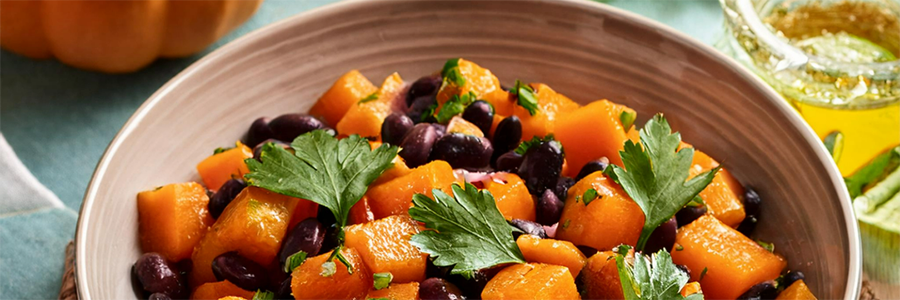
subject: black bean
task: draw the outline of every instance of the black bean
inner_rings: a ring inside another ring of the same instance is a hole
[[[330,225],[326,226],[324,240],[321,249],[325,249],[328,250],[336,248],[338,246],[340,237],[339,236],[341,232],[338,227],[336,223],[331,223]]]
[[[274,291],[274,299],[281,300],[293,300],[296,298],[292,294],[291,283],[293,279],[289,276],[281,282]]]
[[[524,157],[514,151],[509,151],[497,157],[495,164],[495,171],[505,172],[516,173]]]
[[[522,126],[521,122],[517,116],[509,116],[511,117],[504,118],[498,125],[492,138],[492,144],[495,150],[491,160],[494,164],[499,156],[505,153],[515,149],[518,145],[522,137]]]
[[[447,126],[443,125],[444,124],[434,123],[432,122],[431,126],[434,127],[435,130],[437,134],[437,139],[439,139],[444,136],[447,132]]]
[[[511,225],[521,230],[524,234],[528,234],[536,236],[543,239],[548,237],[542,225],[535,222],[526,220],[518,219],[513,219],[509,221]],[[515,232],[514,235],[517,239],[518,236]]]
[[[705,205],[699,206],[690,206],[690,205],[683,208],[676,213],[675,217],[679,226],[683,226],[689,224],[703,215],[707,213],[707,209]]]
[[[325,124],[319,120],[309,115],[296,113],[282,115],[272,120],[268,125],[274,134],[274,138],[283,141],[292,141],[297,137],[308,132],[318,129],[324,129],[328,127]]]
[[[236,252],[226,252],[216,257],[212,262],[212,271],[218,281],[227,280],[245,290],[254,291],[265,287],[269,280],[266,269],[257,263],[241,256]]]
[[[791,285],[795,282],[799,280],[804,280],[805,276],[802,272],[798,271],[788,271],[784,276],[782,280],[782,286],[787,287]]]
[[[286,142],[274,139],[268,139],[260,143],[253,148],[253,158],[257,160],[260,160],[261,153],[263,145],[267,144],[268,143],[273,143],[277,145],[275,146],[280,146],[285,149],[292,153],[294,152],[293,148],[287,143]]]
[[[402,157],[409,168],[414,168],[427,163],[434,144],[438,138],[438,134],[434,127],[427,123],[422,123],[414,126],[406,135],[400,143],[401,150],[398,155]]]
[[[577,181],[579,181],[585,177],[595,172],[605,170],[608,165],[608,161],[600,160],[592,160],[585,164],[581,169],[575,179]]]
[[[163,293],[152,293],[148,298],[148,300],[171,300],[171,297]]]
[[[283,268],[288,258],[299,251],[303,251],[307,253],[307,257],[312,257],[318,255],[322,247],[325,236],[325,227],[315,218],[307,218],[297,224],[283,240],[279,254],[279,262]]]
[[[643,250],[644,252],[649,254],[658,252],[662,249],[666,249],[670,253],[675,242],[677,227],[677,222],[674,217],[663,223],[653,231],[647,241]]]
[[[443,79],[438,73],[434,75],[426,76],[420,78],[413,83],[408,90],[405,101],[408,108],[413,105],[415,100],[424,97],[434,97],[438,91]]]
[[[466,278],[460,275],[452,275],[447,277],[447,280],[459,288],[467,299],[481,299],[481,294],[487,284],[502,268],[492,268],[490,269],[485,269],[475,270],[472,274],[471,278]]]
[[[536,211],[536,219],[539,224],[550,226],[559,221],[564,206],[564,202],[560,200],[552,190],[548,189],[541,194],[538,200]]]
[[[429,278],[423,281],[422,281],[419,287],[419,299],[424,300],[461,300],[465,299],[460,289],[453,284],[442,278]]]
[[[447,162],[454,168],[460,168],[470,170],[476,170],[488,167],[493,148],[487,138],[468,135],[460,133],[450,133],[445,135],[435,142],[430,154],[430,160],[443,160]]]
[[[425,273],[428,278],[434,277],[438,277],[442,278],[447,276],[451,272],[452,266],[449,267],[445,266],[438,266],[434,265],[433,258],[429,256],[426,263],[426,268]]]
[[[488,136],[493,123],[494,114],[494,110],[491,104],[483,100],[478,100],[469,105],[464,111],[462,115],[462,118],[478,127],[483,132],[485,136]]]
[[[745,218],[738,227],[737,230],[746,236],[750,236],[754,230],[760,217],[761,199],[755,190],[749,187],[746,187],[743,201],[745,213]]]
[[[317,213],[316,218],[317,216],[318,221],[326,227],[329,227],[337,222],[332,211],[327,207],[319,205],[317,209]]]
[[[527,151],[517,173],[525,183],[530,193],[537,195],[547,189],[554,189],[561,172],[564,159],[563,154],[558,143],[554,141],[549,142],[541,142],[536,145],[531,146]]]
[[[774,299],[777,297],[778,293],[773,281],[766,281],[757,284],[753,286],[740,296],[736,299],[741,300],[763,300]]]
[[[211,215],[214,219],[218,219],[221,214],[230,202],[231,203],[238,194],[247,186],[243,179],[234,178],[225,182],[210,198],[208,204],[208,209]]]
[[[381,137],[383,142],[395,145],[399,145],[403,139],[404,135],[414,126],[414,122],[409,117],[404,114],[395,112],[384,119],[381,129]]]
[[[568,189],[575,184],[575,180],[569,177],[562,176],[558,178],[557,182],[554,188],[554,192],[559,199],[566,199],[568,195]]]
[[[575,246],[585,255],[585,257],[589,258],[598,252],[600,252],[598,250],[592,247],[583,245],[577,245],[579,246]]]
[[[274,137],[274,133],[269,126],[270,118],[262,117],[253,121],[246,135],[245,144],[251,147],[258,145],[264,141],[270,139]]]
[[[173,298],[183,298],[187,297],[188,290],[186,281],[179,271],[163,257],[159,253],[152,252],[143,254],[135,263],[132,270],[134,275],[144,290],[151,294],[156,293],[160,293]]]

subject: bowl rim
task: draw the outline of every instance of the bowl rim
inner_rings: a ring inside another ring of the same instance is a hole
[[[859,229],[849,195],[843,179],[829,154],[812,129],[802,118],[774,89],[752,74],[746,67],[712,47],[666,25],[646,17],[602,3],[580,0],[553,0],[544,2],[562,6],[570,6],[576,9],[590,10],[606,15],[620,15],[632,20],[638,25],[657,30],[707,55],[715,61],[735,70],[736,74],[766,95],[767,101],[774,102],[776,108],[787,117],[787,121],[799,130],[804,141],[812,146],[817,159],[824,165],[840,200],[849,242],[848,249],[849,253],[848,274],[843,300],[854,300],[858,298],[861,288],[862,276],[861,245]],[[209,53],[180,72],[151,95],[126,122],[107,147],[97,165],[85,193],[78,218],[75,237],[75,279],[77,294],[81,300],[90,300],[91,296],[87,283],[77,278],[87,278],[87,271],[81,261],[85,261],[87,252],[84,229],[92,218],[90,214],[99,190],[99,183],[104,179],[107,169],[124,141],[141,123],[148,113],[177,86],[197,72],[210,67],[223,56],[284,29],[303,23],[317,14],[338,12],[351,9],[359,5],[382,5],[386,2],[402,3],[410,0],[390,0],[380,1],[358,0],[347,0],[311,9],[259,28],[232,41]]]

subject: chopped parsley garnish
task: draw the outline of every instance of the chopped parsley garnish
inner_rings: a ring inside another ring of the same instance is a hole
[[[379,98],[378,93],[377,91],[359,100],[358,103],[365,103],[376,100]]]
[[[563,148],[561,143],[555,139],[555,137],[552,133],[542,137],[535,136],[530,140],[524,141],[520,143],[514,151],[520,155],[524,155],[531,147],[536,146],[544,142],[555,143],[558,148],[563,152],[563,156],[565,152]]]
[[[622,111],[619,116],[620,121],[626,133],[633,124],[636,118],[636,113],[634,112]]]
[[[300,266],[306,259],[308,255],[305,251],[298,251],[298,252],[288,257],[285,264],[284,269],[284,273],[290,273],[296,268]]]
[[[651,234],[659,225],[668,220],[679,210],[686,205],[711,182],[719,167],[698,175],[687,181],[693,155],[693,148],[684,148],[677,150],[681,140],[680,133],[672,133],[670,126],[662,115],[658,113],[640,131],[640,146],[629,140],[625,142],[624,149],[620,153],[625,169],[611,164],[619,182],[627,193],[641,208],[645,216],[645,222],[635,249],[642,250]]]
[[[691,207],[701,207],[705,206],[705,202],[703,200],[701,196],[697,195],[691,201],[686,204],[686,206]]]
[[[698,279],[698,281],[702,281],[702,280],[706,275],[708,271],[708,268],[706,267],[705,266],[701,273]]]
[[[266,290],[257,290],[257,291],[252,298],[252,300],[270,300],[274,299],[274,293],[270,291]]]
[[[428,122],[429,118],[433,117],[438,107],[438,103],[434,103],[427,107],[422,113],[420,117],[420,121],[423,122]]]
[[[392,273],[388,272],[385,272],[381,273],[377,273],[373,274],[373,286],[375,290],[379,290],[385,288],[389,286],[393,279],[393,277]]]
[[[498,209],[491,193],[485,190],[481,191],[467,182],[464,189],[457,184],[452,185],[453,198],[438,189],[433,189],[434,200],[422,194],[413,195],[413,206],[409,210],[410,216],[432,230],[425,230],[411,237],[410,242],[433,257],[435,266],[452,266],[451,274],[460,274],[470,279],[474,271],[507,263],[525,263],[524,258],[512,235],[513,227],[508,224]]]
[[[357,135],[352,136],[339,140],[323,130],[315,130],[299,136],[291,143],[294,153],[272,143],[268,143],[263,146],[259,161],[253,158],[244,160],[251,172],[245,175],[248,185],[254,186],[285,195],[310,200],[329,209],[334,214],[339,226],[339,246],[343,241],[343,228],[346,224],[351,207],[360,200],[367,190],[369,184],[392,165],[392,160],[397,156],[398,148],[385,143],[372,150],[367,140]],[[340,246],[335,251],[337,258],[350,267],[339,252]]]
[[[583,202],[586,207],[590,202],[591,202],[599,197],[603,197],[593,188],[590,188],[581,195],[576,196],[576,203],[579,197]]]
[[[756,242],[758,244],[765,249],[770,252],[774,252],[775,248],[775,247],[774,243],[770,243],[757,239]]]
[[[696,300],[703,299],[702,293],[692,294],[685,297],[680,294],[681,289],[685,286],[689,279],[688,275],[674,264],[669,253],[663,249],[651,256],[647,256],[635,251],[633,263],[627,263],[626,256],[631,246],[621,245],[615,253],[615,259],[625,300],[654,300],[687,299]]]
[[[514,87],[508,92],[515,96],[517,100],[517,104],[522,107],[528,111],[530,115],[534,116],[538,112],[539,108],[537,98],[534,89],[528,85],[516,80]]]
[[[234,147],[229,147],[225,148],[223,147],[219,147],[215,149],[213,154],[215,155],[221,153],[225,152],[229,150],[234,149]]]
[[[453,95],[448,101],[443,104],[436,116],[437,123],[446,123],[455,116],[463,113],[466,108],[473,102],[477,100],[476,94],[471,91],[461,96],[457,95]]]
[[[444,66],[441,73],[444,82],[452,84],[458,87],[463,87],[466,83],[466,79],[462,75],[459,69],[459,64],[460,58],[455,58],[447,61]]]
[[[321,266],[321,270],[319,275],[323,277],[329,277],[333,276],[336,272],[336,264],[332,261],[325,261]]]

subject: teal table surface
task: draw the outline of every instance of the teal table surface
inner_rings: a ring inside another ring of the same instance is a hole
[[[77,212],[80,208],[83,195],[96,165],[108,144],[127,120],[148,97],[171,78],[204,55],[236,38],[276,21],[336,1],[304,0],[266,0],[255,15],[246,23],[201,53],[183,59],[161,59],[142,70],[131,74],[111,75],[75,69],[53,60],[35,61],[4,51],[0,52],[0,130],[26,167],[65,204],[66,208],[32,212],[0,211],[0,275],[0,298],[15,299],[54,299],[59,289],[64,247],[74,235]],[[720,36],[722,29],[722,13],[717,0],[620,0],[606,3],[659,21],[685,33],[704,43],[711,44]],[[510,6],[523,4],[510,1]]]

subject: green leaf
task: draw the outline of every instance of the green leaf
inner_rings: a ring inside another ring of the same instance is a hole
[[[626,132],[627,132],[634,122],[637,114],[634,112],[622,111],[620,114],[619,118],[622,125]]]
[[[626,259],[629,247],[623,244],[615,253],[615,258],[621,284],[625,299],[632,300],[638,299],[651,300],[686,299],[679,293],[689,280],[689,276],[674,264],[669,253],[663,249],[651,256],[647,256],[635,251],[633,263],[629,264]],[[690,299],[703,299],[702,294],[696,294],[700,297],[695,296]]]
[[[377,290],[383,289],[388,287],[392,281],[393,277],[392,273],[388,272],[384,272],[382,273],[377,273],[373,274],[374,288]]]
[[[706,275],[708,271],[708,268],[706,267],[705,266],[701,273],[699,277],[698,281],[701,281]]]
[[[424,122],[428,122],[429,117],[435,116],[434,115],[438,107],[438,104],[434,103],[427,107],[423,112],[420,117],[420,121]]]
[[[598,194],[598,193],[594,188],[590,188],[581,195],[581,198],[585,206],[586,206],[591,202],[599,197],[603,197]]]
[[[397,154],[398,148],[387,144],[382,145],[372,151],[367,140],[357,135],[338,140],[323,130],[316,130],[298,137],[291,144],[295,154],[271,143],[263,145],[260,161],[253,159],[245,160],[250,170],[249,174],[245,175],[249,185],[260,187],[278,193],[312,201],[328,208],[333,213],[341,228],[346,224],[350,209],[365,193],[369,184],[373,181],[384,171],[392,165],[392,161]]]
[[[376,100],[380,97],[378,97],[378,93],[377,91],[359,100],[358,103],[363,104],[361,103],[365,103]]]
[[[266,290],[257,290],[252,299],[253,300],[273,300],[274,298],[274,293],[270,291]]]
[[[221,147],[219,147],[214,150],[214,154],[213,155],[219,154],[225,152],[229,150],[234,149],[234,147],[229,147],[225,148]]]
[[[304,251],[298,251],[298,252],[288,257],[285,264],[284,269],[284,273],[290,273],[296,268],[300,266],[306,259],[308,254]]]
[[[421,193],[413,196],[413,207],[409,209],[409,215],[432,230],[423,231],[413,236],[409,242],[433,257],[435,266],[453,266],[451,273],[471,276],[473,271],[507,263],[525,263],[524,258],[512,235],[512,229],[497,208],[492,195],[486,190],[480,191],[473,185],[466,183],[465,190],[457,184],[452,184],[453,198],[438,189],[433,189],[434,201]]]
[[[524,155],[530,148],[546,142],[553,143],[561,150],[564,156],[565,152],[563,148],[561,143],[555,139],[555,137],[552,133],[542,137],[535,136],[528,140],[524,141],[519,144],[514,151],[520,155]]]
[[[878,155],[869,163],[844,180],[850,193],[852,199],[862,194],[863,188],[871,183],[875,182],[884,177],[889,173],[900,165],[900,147],[897,147]]]
[[[636,249],[642,250],[653,230],[673,216],[711,182],[719,167],[687,180],[693,155],[693,148],[684,148],[677,150],[681,140],[680,134],[672,132],[670,127],[663,115],[657,114],[640,131],[641,146],[629,141],[625,141],[624,150],[619,152],[625,168],[612,165],[620,183],[629,196],[640,206],[645,216],[645,222]]]
[[[539,110],[539,106],[535,92],[533,88],[526,84],[525,84],[518,80],[516,80],[514,87],[508,92],[513,95],[517,98],[517,104],[522,107],[528,111],[530,115],[534,116]]]
[[[333,276],[336,272],[336,264],[332,261],[325,261],[321,266],[320,276],[325,277],[329,277]]]
[[[686,206],[693,207],[701,207],[705,206],[705,203],[701,196],[697,195],[689,202],[688,202]]]
[[[460,58],[455,58],[453,59],[449,59],[445,64],[441,72],[444,82],[453,84],[458,87],[463,87],[466,83],[466,79],[462,75],[459,70],[459,66],[458,65]]]
[[[775,248],[775,247],[774,243],[770,243],[757,239],[756,242],[758,244],[765,249],[770,252],[774,252]]]
[[[461,96],[457,95],[453,95],[450,100],[444,103],[436,117],[438,123],[446,123],[455,116],[460,114],[464,112],[465,108],[473,102],[477,100],[477,96],[472,92],[470,92]]]

